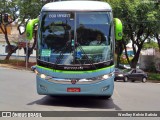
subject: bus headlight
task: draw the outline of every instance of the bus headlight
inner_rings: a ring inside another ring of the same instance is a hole
[[[103,79],[107,79],[111,76],[108,75],[105,75],[104,74]]]
[[[109,73],[111,74],[102,75],[104,76],[101,78],[106,79],[107,79],[113,76],[113,73]]]
[[[44,74],[40,74],[40,78],[45,79],[46,77],[46,75]]]
[[[38,74],[40,78],[48,80],[53,78],[53,77],[45,75],[46,74]]]

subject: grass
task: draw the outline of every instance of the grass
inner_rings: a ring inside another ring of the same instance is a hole
[[[153,80],[160,81],[160,73],[148,73],[148,78],[149,80]]]

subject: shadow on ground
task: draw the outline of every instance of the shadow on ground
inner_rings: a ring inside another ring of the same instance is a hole
[[[54,97],[50,96],[46,96],[40,99],[27,104],[28,105],[38,104],[39,105],[51,106],[72,107],[79,108],[83,108],[100,109],[108,109],[121,110],[121,108],[120,108],[116,105],[114,103],[112,99],[113,98],[107,99],[101,99],[97,97],[86,97],[82,96],[84,97],[76,96],[65,96],[67,97],[62,96]]]

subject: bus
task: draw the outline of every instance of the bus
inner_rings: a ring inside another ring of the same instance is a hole
[[[114,89],[114,72],[115,68],[114,61],[114,56],[115,40],[122,40],[122,25],[121,21],[117,18],[113,18],[112,9],[110,5],[106,2],[94,1],[59,1],[57,2],[48,3],[42,7],[39,18],[29,21],[26,28],[27,38],[29,40],[31,40],[33,36],[33,26],[38,22],[37,41],[37,62],[36,69],[37,73],[36,78],[37,90],[38,94],[42,95],[61,96],[98,96],[104,98],[109,98],[112,96]],[[97,35],[100,39],[98,40]]]

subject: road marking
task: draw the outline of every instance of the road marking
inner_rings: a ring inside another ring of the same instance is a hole
[[[117,96],[120,97],[121,97],[116,89],[114,90]]]

